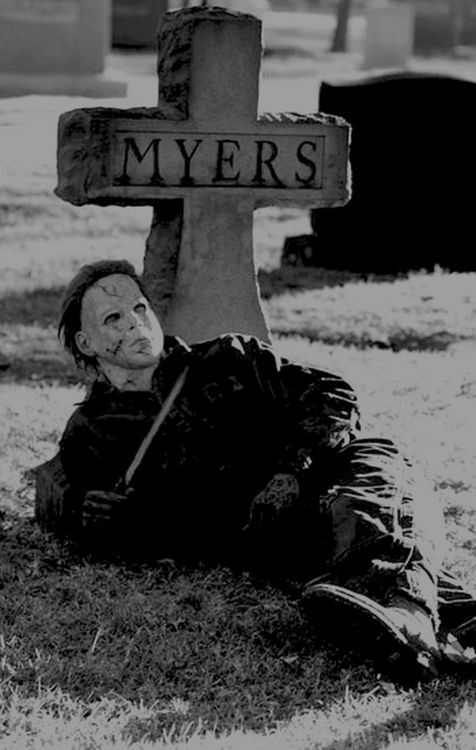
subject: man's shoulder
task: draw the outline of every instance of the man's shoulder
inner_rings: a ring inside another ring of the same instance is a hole
[[[89,423],[91,418],[98,410],[102,412],[105,402],[112,391],[112,387],[107,383],[99,379],[90,382],[85,393],[83,400],[76,402],[75,407],[67,422],[65,430],[65,434],[81,429]]]
[[[79,428],[84,426],[99,416],[112,412],[123,405],[124,400],[130,398],[131,394],[128,392],[122,392],[105,380],[98,378],[89,384],[83,400],[76,403],[75,408],[70,417],[67,424],[67,429]]]
[[[253,367],[260,366],[265,371],[270,370],[276,373],[282,371],[285,378],[289,369],[299,377],[307,377],[315,383],[323,392],[335,394],[353,401],[357,400],[354,389],[344,377],[334,372],[320,368],[316,365],[302,362],[281,354],[275,346],[252,335],[234,332],[230,332],[210,339],[188,345],[180,339],[175,337],[170,337],[168,349],[171,353],[187,353],[195,363],[202,362],[211,366],[218,365],[222,363],[252,363]]]
[[[187,344],[181,337],[172,335],[166,335],[164,338],[164,343],[163,352],[164,356],[166,356],[183,353],[189,353],[191,350],[191,345]]]
[[[191,345],[191,349],[196,356],[207,357],[223,354],[229,354],[245,356],[258,351],[272,351],[272,347],[268,343],[264,342],[252,335],[233,332],[229,332],[210,339],[195,343]]]
[[[76,403],[75,406],[75,410],[70,418],[75,420],[80,421],[93,409],[101,403],[116,390],[109,382],[99,377],[88,384],[85,395],[83,400]]]
[[[66,444],[79,435],[83,433],[85,427],[87,427],[89,420],[87,412],[84,407],[84,401],[83,403],[78,404],[73,412],[67,420],[63,433],[60,439],[60,447],[63,448]]]
[[[301,365],[306,370],[307,370],[313,382],[316,383],[319,389],[322,393],[332,397],[343,398],[353,402],[357,402],[357,396],[353,387],[345,377],[336,372],[330,370],[322,369],[316,366],[310,365]]]

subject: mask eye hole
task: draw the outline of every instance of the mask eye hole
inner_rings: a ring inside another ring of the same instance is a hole
[[[112,312],[114,313],[110,313],[105,317],[104,322],[106,325],[110,325],[116,323],[120,320],[120,314],[117,312]]]

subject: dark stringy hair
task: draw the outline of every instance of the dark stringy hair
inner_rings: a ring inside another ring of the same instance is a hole
[[[102,278],[114,274],[124,274],[134,280],[143,294],[147,297],[141,281],[131,263],[125,260],[103,260],[82,266],[73,278],[67,287],[63,297],[58,328],[58,336],[63,346],[72,355],[77,366],[82,369],[87,369],[94,365],[94,360],[81,352],[76,343],[75,336],[77,332],[81,330],[81,306],[84,295],[89,288]]]

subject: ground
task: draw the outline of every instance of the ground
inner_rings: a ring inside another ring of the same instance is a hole
[[[307,626],[293,597],[264,582],[224,569],[184,569],[168,560],[154,566],[118,566],[78,557],[73,550],[42,534],[34,525],[31,468],[54,454],[64,423],[84,390],[57,345],[55,330],[60,295],[72,272],[88,259],[126,256],[140,270],[151,209],[74,208],[54,197],[56,120],[59,113],[77,106],[131,106],[155,103],[156,89],[153,54],[114,52],[108,57],[108,74],[125,76],[130,83],[128,100],[97,101],[62,97],[20,97],[0,100],[1,174],[0,350],[11,365],[0,373],[0,507],[2,511],[0,558],[0,749],[59,748],[269,748],[381,750],[475,747],[476,707],[472,680],[445,678],[411,690],[400,689],[355,656],[330,648]],[[475,273],[455,274],[438,268],[393,279],[311,269],[279,270],[279,256],[285,236],[310,231],[307,211],[291,208],[258,210],[255,221],[255,244],[260,286],[276,346],[282,354],[342,373],[358,390],[368,431],[394,437],[425,466],[445,511],[448,531],[447,563],[474,591],[476,539],[474,428],[476,421],[476,377],[474,370],[476,295]],[[260,110],[314,111],[319,78],[354,73],[358,70],[364,27],[359,16],[352,21],[349,53],[336,55],[326,52],[333,17],[277,14],[265,21],[266,44]],[[474,58],[411,59],[409,66],[475,76]]]

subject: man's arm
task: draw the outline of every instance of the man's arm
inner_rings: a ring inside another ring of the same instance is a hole
[[[286,409],[290,416],[287,444],[280,459],[281,470],[286,470],[300,476],[325,457],[326,453],[348,444],[360,431],[360,415],[356,394],[350,385],[340,376],[311,367],[284,360],[280,370],[280,376],[283,389]]]
[[[286,425],[287,443],[279,458],[281,467],[299,473],[306,468],[310,459],[326,450],[344,446],[360,432],[359,411],[356,394],[350,385],[340,376],[279,357],[271,346],[253,337],[239,334],[228,334],[217,339],[193,345],[194,356],[201,360],[210,362],[209,371],[236,372],[245,387],[253,387],[264,404],[269,405],[272,411],[279,413],[282,423]]]
[[[116,461],[111,460],[108,442],[104,437],[99,426],[78,410],[69,421],[60,442],[60,454],[66,477],[71,488],[71,497],[78,509],[76,535],[82,542],[106,540],[112,534],[117,534],[130,510],[132,496],[118,488],[124,468],[120,459]]]
[[[254,378],[259,384],[263,398],[274,403],[274,407],[281,412],[286,431],[286,444],[277,459],[277,472],[292,473],[298,477],[329,450],[344,446],[360,433],[359,412],[356,394],[350,385],[340,376],[279,357],[270,346],[252,337],[235,336],[254,373]]]
[[[60,441],[60,454],[66,476],[70,484],[76,491],[84,493],[91,489],[104,490],[112,490],[121,476],[122,466],[120,460],[113,461],[111,455],[114,451],[114,445],[109,445],[108,435],[101,428],[101,419],[89,418],[78,409],[72,416],[68,422]]]
[[[238,360],[244,361],[260,391],[260,397],[278,413],[284,426],[285,442],[276,457],[275,474],[255,499],[251,511],[251,518],[256,521],[279,514],[296,501],[307,472],[312,468],[318,471],[321,460],[325,469],[326,455],[347,444],[357,435],[360,428],[357,398],[351,386],[339,376],[316,368],[281,359],[270,346],[252,337],[236,335],[227,338],[227,346],[233,345]]]

